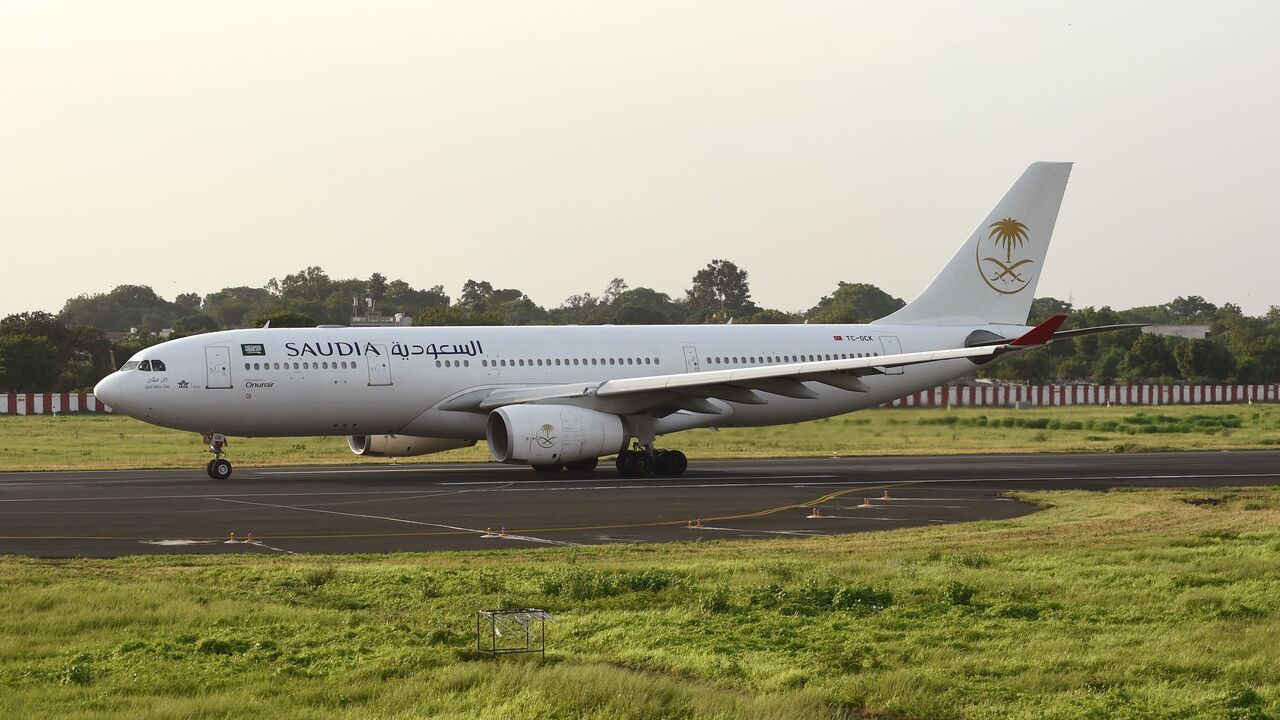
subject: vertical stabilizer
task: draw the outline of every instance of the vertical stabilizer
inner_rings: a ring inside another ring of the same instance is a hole
[[[1027,320],[1070,172],[1072,163],[1037,162],[1030,165],[926,289],[918,297],[896,312],[875,322],[889,324],[927,324],[950,325],[999,324],[1024,325]]]

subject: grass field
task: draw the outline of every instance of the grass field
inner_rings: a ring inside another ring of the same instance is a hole
[[[1280,714],[1280,488],[1202,491],[1146,490],[1041,493],[1022,496],[1047,509],[1014,520],[821,538],[359,557],[194,556],[58,561],[0,557],[0,718],[494,718],[911,718],[1269,718]],[[555,613],[547,662],[480,659],[474,652],[474,610],[500,606],[541,606]]]
[[[763,428],[688,431],[664,439],[663,446],[685,450],[693,458],[1028,452],[1121,452],[1207,449],[1254,449],[1280,444],[1280,405],[1129,407],[1072,407],[1024,410],[971,408],[950,410],[876,409],[802,424]],[[109,469],[200,467],[208,458],[198,435],[157,428],[129,418],[100,415],[0,417],[0,470]],[[230,459],[240,465],[277,465],[313,463],[388,463],[392,460],[357,458],[339,437],[231,439]],[[436,455],[404,459],[399,462],[479,461],[490,459],[482,443],[475,447]]]

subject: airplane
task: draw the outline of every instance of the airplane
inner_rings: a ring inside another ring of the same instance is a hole
[[[227,437],[344,435],[352,452],[365,457],[410,457],[465,447],[486,439],[492,459],[545,472],[595,470],[601,457],[615,456],[615,467],[623,476],[682,476],[689,464],[682,451],[655,448],[656,438],[695,428],[758,427],[814,420],[874,406],[969,375],[978,365],[1060,339],[1139,326],[1119,325],[1060,331],[1063,314],[1030,328],[1027,320],[1072,164],[1038,161],[1030,165],[921,294],[896,312],[868,324],[449,327],[345,327],[233,329],[171,340],[142,350],[95,386],[95,394],[114,411],[155,425],[202,433],[213,456],[205,468],[212,479],[225,480],[233,471],[226,455]]]

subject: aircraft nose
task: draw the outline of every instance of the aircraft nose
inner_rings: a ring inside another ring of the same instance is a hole
[[[95,396],[98,400],[114,409],[118,408],[120,399],[119,382],[119,373],[114,373],[104,378],[96,384],[93,391]]]

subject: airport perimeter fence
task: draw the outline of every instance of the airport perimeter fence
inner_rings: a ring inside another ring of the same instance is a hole
[[[0,395],[0,414],[19,415],[64,414],[73,413],[111,413],[111,409],[99,400],[91,393],[9,393]]]
[[[883,407],[1031,407],[1085,405],[1136,405],[1215,404],[1280,402],[1280,384],[1258,385],[1131,385],[1055,384],[1051,385],[948,385],[916,393],[883,405]],[[0,393],[0,415],[27,415],[112,412],[110,408],[95,398],[92,393]]]
[[[1280,402],[1280,385],[1106,385],[1084,384],[1012,385],[948,385],[917,393],[886,403],[883,407],[1033,407],[1087,405],[1093,406],[1122,405],[1156,406],[1161,405],[1252,403],[1257,402]]]

